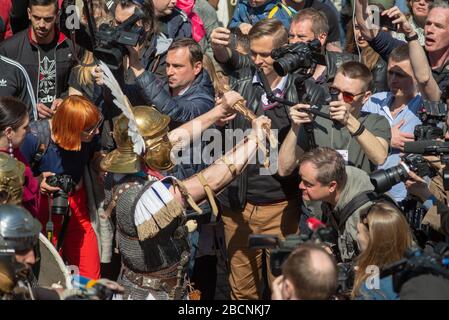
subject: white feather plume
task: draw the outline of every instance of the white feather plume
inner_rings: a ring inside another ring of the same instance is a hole
[[[103,80],[105,84],[110,90],[115,99],[113,101],[115,104],[124,114],[129,120],[128,125],[128,134],[132,141],[134,146],[133,150],[136,154],[141,155],[145,150],[145,144],[143,139],[138,129],[136,120],[132,111],[132,107],[127,97],[125,96],[111,71],[107,65],[102,61],[100,61],[100,67],[104,74]]]

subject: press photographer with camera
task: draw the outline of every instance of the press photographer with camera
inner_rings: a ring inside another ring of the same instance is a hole
[[[282,275],[276,278],[272,284],[272,300],[328,300],[337,292],[337,266],[334,258],[324,249],[318,245],[311,243],[303,243],[288,256],[282,267]]]
[[[358,300],[398,300],[398,294],[394,292],[392,278],[388,277],[380,279],[379,286],[374,288],[376,272],[371,268],[374,266],[380,269],[405,257],[406,250],[411,248],[413,236],[410,228],[402,212],[395,206],[391,203],[379,201],[365,209],[360,215],[360,220],[357,225],[357,241],[361,253],[355,260],[356,268],[352,298]]]
[[[374,186],[371,183],[368,174],[362,170],[352,166],[345,166],[345,162],[341,154],[335,150],[327,147],[318,147],[303,154],[300,160],[299,173],[301,180],[299,187],[304,201],[322,201],[321,207],[323,216],[338,235],[337,245],[338,245],[339,256],[337,261],[348,262],[357,256],[359,249],[357,242],[357,224],[360,220],[360,215],[364,208],[372,204],[372,200],[368,201],[362,205],[354,207],[349,205],[354,198],[362,193],[374,190]]]
[[[442,170],[445,166],[435,157],[430,157],[428,165],[433,166],[437,171],[439,173],[428,182],[413,172],[409,172],[409,179],[405,181],[405,185],[409,194],[415,196],[422,204],[426,211],[422,220],[421,223],[425,225],[430,225],[431,228],[437,232],[440,232],[449,237],[449,198],[444,186],[442,174]],[[446,132],[445,138],[449,140],[449,133]]]
[[[68,263],[79,267],[80,274],[87,277],[96,279],[100,278],[100,264],[97,238],[91,224],[90,214],[87,205],[87,196],[83,181],[84,167],[89,164],[98,171],[102,155],[99,151],[100,147],[98,134],[103,118],[96,107],[83,96],[68,96],[62,103],[51,120],[42,120],[32,123],[21,148],[22,153],[33,169],[34,175],[41,177],[40,190],[45,196],[41,197],[41,207],[39,219],[45,227],[46,235],[56,242],[58,249],[61,248]],[[48,201],[52,207],[49,209]]]
[[[334,78],[338,68],[345,62],[354,60],[354,56],[352,54],[326,50],[331,27],[324,13],[314,8],[308,8],[299,11],[292,19],[289,31],[289,43],[292,44],[300,42],[309,42],[315,39],[319,40],[321,44],[321,52],[325,58],[324,60],[325,64],[318,64],[312,77],[317,84],[330,84]]]
[[[358,62],[346,62],[339,69],[329,90],[335,101],[330,102],[329,106],[323,106],[320,111],[330,114],[330,120],[322,117],[315,117],[303,111],[310,108],[310,104],[299,104],[290,108],[290,116],[292,120],[292,125],[288,134],[280,149],[279,158],[279,175],[284,176],[289,175],[297,168],[301,155],[313,148],[307,138],[305,124],[311,123],[313,127],[313,135],[317,146],[334,148],[342,154],[347,164],[364,170],[369,173],[384,162],[388,154],[388,147],[391,136],[390,129],[387,119],[379,115],[361,112],[363,103],[367,101],[372,92],[369,90],[372,79],[372,74],[366,66]]]
[[[218,198],[224,207],[222,216],[225,228],[226,243],[230,261],[230,283],[232,299],[257,299],[262,297],[261,287],[257,281],[262,276],[262,250],[251,250],[247,248],[248,236],[253,233],[275,234],[283,237],[297,231],[299,215],[298,210],[298,191],[296,187],[299,179],[296,172],[286,177],[281,177],[276,174],[261,176],[258,165],[250,164],[241,177],[231,184]],[[255,24],[249,32],[251,58],[246,58],[229,49],[229,30],[222,28],[215,29],[212,36],[212,45],[216,59],[228,70],[234,70],[231,76],[232,89],[239,92],[248,103],[247,107],[259,115],[265,115],[271,119],[273,129],[279,130],[278,141],[282,142],[291,125],[288,113],[288,107],[281,103],[269,101],[256,69],[261,69],[265,75],[269,86],[276,96],[295,102],[307,95],[311,103],[324,103],[324,90],[308,79],[303,83],[306,88],[299,99],[295,83],[298,74],[290,73],[282,77],[277,74],[273,66],[272,50],[286,45],[288,41],[288,34],[282,23],[274,19],[265,19]],[[228,129],[248,129],[250,123],[238,114],[228,125]],[[234,137],[227,137],[226,145],[234,145]],[[269,271],[269,283],[273,282]],[[299,58],[295,56],[300,62],[302,57],[301,53]],[[306,60],[310,57],[305,52]],[[304,44],[305,51],[309,48]],[[262,230],[257,226],[263,226]]]

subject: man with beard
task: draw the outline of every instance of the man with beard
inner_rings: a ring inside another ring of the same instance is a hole
[[[59,98],[64,95],[68,88],[68,80],[70,73],[75,61],[72,56],[73,49],[71,41],[66,38],[58,29],[56,24],[59,11],[57,0],[30,0],[28,8],[28,17],[31,23],[31,27],[16,34],[2,43],[0,47],[0,54],[14,60],[23,65],[30,78],[37,104],[37,110],[32,111],[34,120],[41,118],[50,118],[53,114],[58,104],[61,100]]]

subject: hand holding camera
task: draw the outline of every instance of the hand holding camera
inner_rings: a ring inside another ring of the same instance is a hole
[[[330,118],[333,120],[340,122],[343,126],[347,126],[350,115],[350,110],[349,112],[350,107],[349,104],[348,104],[343,101],[331,101],[329,105]]]
[[[292,121],[292,127],[296,126],[297,127],[298,127],[303,124],[307,123],[311,123],[313,121],[313,117],[311,113],[304,111],[310,109],[310,105],[302,104],[297,104],[291,107],[290,108],[290,117]]]
[[[382,12],[381,14],[380,23],[381,27],[386,27],[387,29],[403,33],[407,36],[412,35],[414,31],[411,25],[408,21],[407,18],[400,10],[397,6],[391,8]]]
[[[60,188],[52,186],[47,182],[48,177],[55,175],[54,173],[50,172],[43,172],[42,174],[42,178],[43,178],[40,184],[40,192],[44,194],[51,194],[60,190]]]
[[[52,192],[53,201],[51,210],[52,214],[61,215],[65,215],[69,206],[69,202],[68,199],[69,195],[75,191],[76,185],[75,181],[68,175],[51,175],[46,178],[46,184],[55,190],[57,190]]]
[[[217,27],[219,28],[214,29],[211,34],[211,43],[212,47],[223,46],[228,47],[230,43],[230,38],[231,34],[229,30],[227,28],[221,27]]]
[[[409,173],[409,178],[405,183],[407,189],[409,193],[419,198],[421,202],[423,202],[429,198],[432,195],[425,180],[413,172],[411,170]]]

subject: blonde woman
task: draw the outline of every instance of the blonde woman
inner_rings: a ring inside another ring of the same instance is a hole
[[[403,258],[407,249],[412,246],[412,234],[409,226],[403,214],[392,204],[385,202],[379,202],[368,208],[360,217],[360,221],[357,226],[358,232],[357,239],[361,252],[356,261],[357,268],[352,295],[353,298],[363,300],[393,300],[398,299],[398,295],[393,291],[392,277],[387,277],[380,280],[378,288],[371,288],[368,278],[374,274],[370,270],[374,266],[380,269]]]

